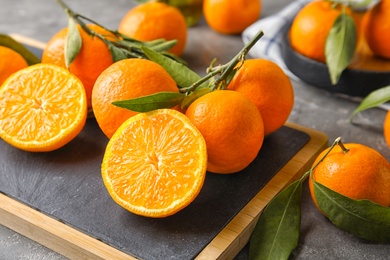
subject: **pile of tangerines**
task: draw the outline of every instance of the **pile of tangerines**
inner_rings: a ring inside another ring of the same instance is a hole
[[[126,14],[118,28],[121,38],[115,32],[90,23],[85,27],[79,25],[75,27],[82,44],[69,65],[67,57],[67,44],[70,27],[60,31],[48,42],[44,50],[41,63],[29,66],[17,52],[7,48],[0,48],[1,61],[13,60],[14,67],[1,67],[0,110],[0,136],[7,143],[23,150],[45,152],[60,148],[75,138],[86,123],[88,111],[92,111],[98,125],[109,139],[102,163],[102,177],[109,193],[118,204],[136,214],[152,217],[164,217],[174,214],[192,202],[201,190],[207,172],[229,174],[241,171],[255,159],[262,146],[265,137],[282,127],[291,113],[294,102],[294,92],[291,82],[278,65],[270,61],[262,59],[241,60],[233,67],[231,77],[223,78],[222,83],[216,86],[213,78],[187,95],[195,95],[191,102],[183,106],[180,102],[168,107],[145,112],[134,111],[115,106],[112,102],[162,94],[181,93],[181,87],[162,65],[143,57],[130,57],[116,61],[107,42],[116,46],[122,42],[124,36],[143,42],[159,39],[174,40],[178,42],[164,55],[175,58],[182,54],[187,36],[187,27],[183,15],[175,8],[164,3],[152,1],[135,7]],[[204,15],[210,27],[221,33],[239,33],[258,18],[261,8],[260,1],[220,1],[204,0]],[[241,11],[245,19],[236,17]],[[160,26],[155,30],[156,18]]]

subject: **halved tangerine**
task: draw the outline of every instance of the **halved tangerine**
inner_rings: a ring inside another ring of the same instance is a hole
[[[160,109],[145,113],[141,113],[126,120],[118,129],[112,137],[107,145],[102,164],[102,175],[104,183],[113,200],[121,206],[133,213],[148,217],[164,217],[175,214],[190,204],[198,195],[203,185],[206,173],[207,163],[207,153],[205,140],[201,134],[185,115],[175,110],[169,109]]]
[[[87,111],[86,94],[83,85],[79,79],[73,75],[67,70],[58,66],[49,64],[37,64],[18,71],[7,79],[0,88],[0,136],[3,140],[11,145],[23,150],[37,152],[43,152],[55,150],[65,145],[77,136],[83,128],[85,124],[87,116]]]

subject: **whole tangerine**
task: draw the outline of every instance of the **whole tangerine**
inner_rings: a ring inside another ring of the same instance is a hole
[[[163,67],[156,63],[145,59],[130,58],[119,61],[113,64],[103,71],[96,81],[92,93],[92,107],[95,118],[101,129],[109,139],[125,120],[139,113],[119,107],[112,104],[112,102],[145,96],[159,92],[167,91],[178,92],[179,90],[173,78],[167,73]]]
[[[329,152],[321,162],[319,162],[324,156],[330,148],[323,151],[315,160],[314,165],[319,164],[312,170],[312,176],[314,180],[332,190],[352,199],[359,200],[369,200],[373,202],[386,207],[390,206],[390,166],[386,159],[377,151],[365,145],[354,143],[344,144],[344,148],[336,146]],[[309,182],[310,191],[313,201],[319,210],[322,211],[318,206],[314,191],[314,185],[311,178]]]
[[[248,97],[257,107],[262,117],[264,125],[264,132],[266,136],[274,132],[284,125],[288,118],[293,108],[294,102],[294,91],[290,80],[281,68],[274,62],[264,59],[250,59],[245,61],[241,68],[237,72],[228,86],[228,89],[237,91]]]
[[[261,1],[257,0],[204,0],[203,5],[203,13],[206,21],[209,26],[214,30],[220,33],[227,34],[237,34],[241,33],[249,26],[258,20],[260,17],[262,6]]]
[[[264,138],[264,128],[261,116],[256,106],[244,95],[237,91],[225,90],[215,90],[195,100],[187,109],[185,114],[199,130],[203,136],[206,142],[208,158],[208,163],[207,170],[214,173],[234,173],[242,170],[250,164],[256,157],[262,146]]]
[[[187,39],[187,28],[186,21],[182,13],[176,7],[160,2],[151,1],[146,3],[141,4],[133,8],[128,12],[125,15],[121,20],[118,29],[119,32],[135,39],[145,41],[149,41],[158,39],[173,40],[177,40],[177,44],[168,51],[178,56],[180,56],[184,51]]]

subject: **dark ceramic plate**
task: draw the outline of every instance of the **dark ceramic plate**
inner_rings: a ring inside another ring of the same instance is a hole
[[[282,56],[289,70],[302,80],[310,85],[332,92],[344,94],[351,96],[364,97],[376,89],[390,85],[390,70],[388,71],[351,69],[345,69],[336,85],[331,84],[329,73],[326,65],[324,64],[308,58],[298,53],[292,49],[289,40],[288,33],[290,26],[286,26],[284,29],[284,38],[282,42]]]

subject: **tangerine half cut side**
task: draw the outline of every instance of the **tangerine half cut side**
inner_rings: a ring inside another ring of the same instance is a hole
[[[60,148],[75,138],[83,128],[86,122],[87,114],[87,107],[86,94],[83,85],[79,79],[73,75],[67,70],[59,66],[48,64],[36,64],[23,69],[10,76],[3,84],[0,88],[0,136],[4,141],[17,148],[28,151],[35,152],[47,152]]]
[[[147,217],[161,218],[173,215],[187,206],[197,197],[204,183],[207,165],[207,153],[205,140],[198,130],[184,114],[172,109],[160,109],[149,112],[138,114],[126,120],[118,129],[108,143],[102,162],[102,177],[108,192],[115,202],[132,213]]]

